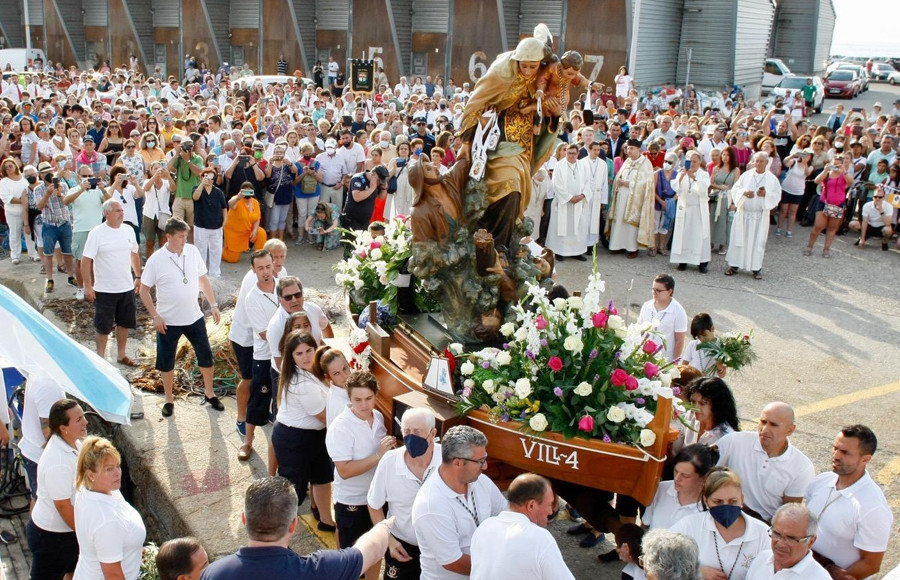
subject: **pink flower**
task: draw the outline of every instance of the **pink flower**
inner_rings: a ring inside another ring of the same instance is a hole
[[[379,248],[382,246],[382,243],[378,241],[373,241],[370,245],[370,249],[374,249]]]
[[[407,216],[404,214],[397,214],[395,217],[395,219],[399,219],[403,222],[405,223],[407,219]]]
[[[562,359],[556,356],[552,356],[548,361],[548,365],[551,370],[555,372],[559,372],[563,368],[563,364]]]
[[[612,385],[617,386],[625,386],[626,382],[629,377],[628,373],[622,369],[616,369],[611,376],[611,381]]]
[[[651,362],[646,362],[644,368],[644,372],[646,377],[651,379],[656,376],[659,372],[659,366]]]
[[[638,381],[634,376],[628,375],[625,382],[625,386],[626,390],[631,391],[637,390],[639,385],[638,386]]]
[[[548,324],[547,320],[542,316],[544,315],[538,315],[538,316],[535,321],[535,325],[538,330],[543,330],[547,328]]]
[[[659,349],[659,345],[657,345],[653,340],[647,340],[643,345],[643,351],[647,354],[654,354]]]
[[[584,415],[579,421],[578,425],[578,429],[585,432],[592,433],[594,428],[594,418],[590,415]]]
[[[609,309],[609,313],[612,315],[618,315],[619,311],[618,310],[615,306],[613,306]]]
[[[595,328],[603,328],[607,326],[608,316],[603,312],[598,312],[592,316],[592,323]]]
[[[365,250],[361,250],[357,252],[357,256],[361,259],[365,259],[367,257],[367,253]]]

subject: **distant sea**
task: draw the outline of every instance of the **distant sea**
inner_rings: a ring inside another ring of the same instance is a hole
[[[900,57],[900,42],[896,41],[875,42],[871,41],[861,41],[839,42],[835,41],[832,45],[831,52],[832,55],[863,57]]]

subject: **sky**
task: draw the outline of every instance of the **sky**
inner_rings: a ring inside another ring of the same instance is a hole
[[[841,54],[849,56],[873,56],[900,57],[900,36],[897,23],[900,19],[900,0],[832,0],[837,17],[834,32],[831,54]],[[787,2],[791,0],[780,0]]]

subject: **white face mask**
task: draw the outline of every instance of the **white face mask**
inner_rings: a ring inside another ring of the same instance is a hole
[[[335,148],[333,147],[326,147],[326,149],[325,150],[328,155],[334,155],[335,151]]]
[[[379,146],[384,149],[389,147],[390,145],[390,141],[380,141]]]
[[[673,169],[674,165],[673,163],[669,162],[664,162],[663,167],[664,165],[664,169],[669,170]]]

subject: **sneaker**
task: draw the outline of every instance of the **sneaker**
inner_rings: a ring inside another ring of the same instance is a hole
[[[774,234],[776,236],[780,236],[782,232],[782,230],[778,228],[776,228]]]
[[[52,280],[47,280],[45,284],[45,293],[48,294],[53,292],[54,290],[54,281]]]
[[[75,277],[73,276],[69,276],[67,280],[68,285],[73,287],[77,287],[77,281]]]
[[[218,411],[223,411],[225,410],[224,406],[221,402],[217,396],[209,397],[204,396],[205,402],[214,409]]]
[[[20,264],[20,260],[16,258],[13,258],[12,260],[12,264],[14,265],[18,265]]]
[[[0,541],[4,544],[12,544],[18,542],[18,536],[13,532],[6,530],[0,530]]]
[[[236,421],[236,429],[239,434],[243,437],[247,436],[246,435],[246,421]]]
[[[295,242],[295,246],[299,246],[297,247],[304,245],[305,241],[303,239],[299,238],[297,238]]]
[[[78,288],[75,295],[76,300],[81,301],[83,301],[85,297],[84,290],[83,288]]]
[[[172,416],[174,411],[174,403],[166,402],[163,406],[161,412],[162,416],[167,418]]]
[[[785,235],[787,239],[792,239],[793,237],[793,233],[789,231],[785,233]]]

